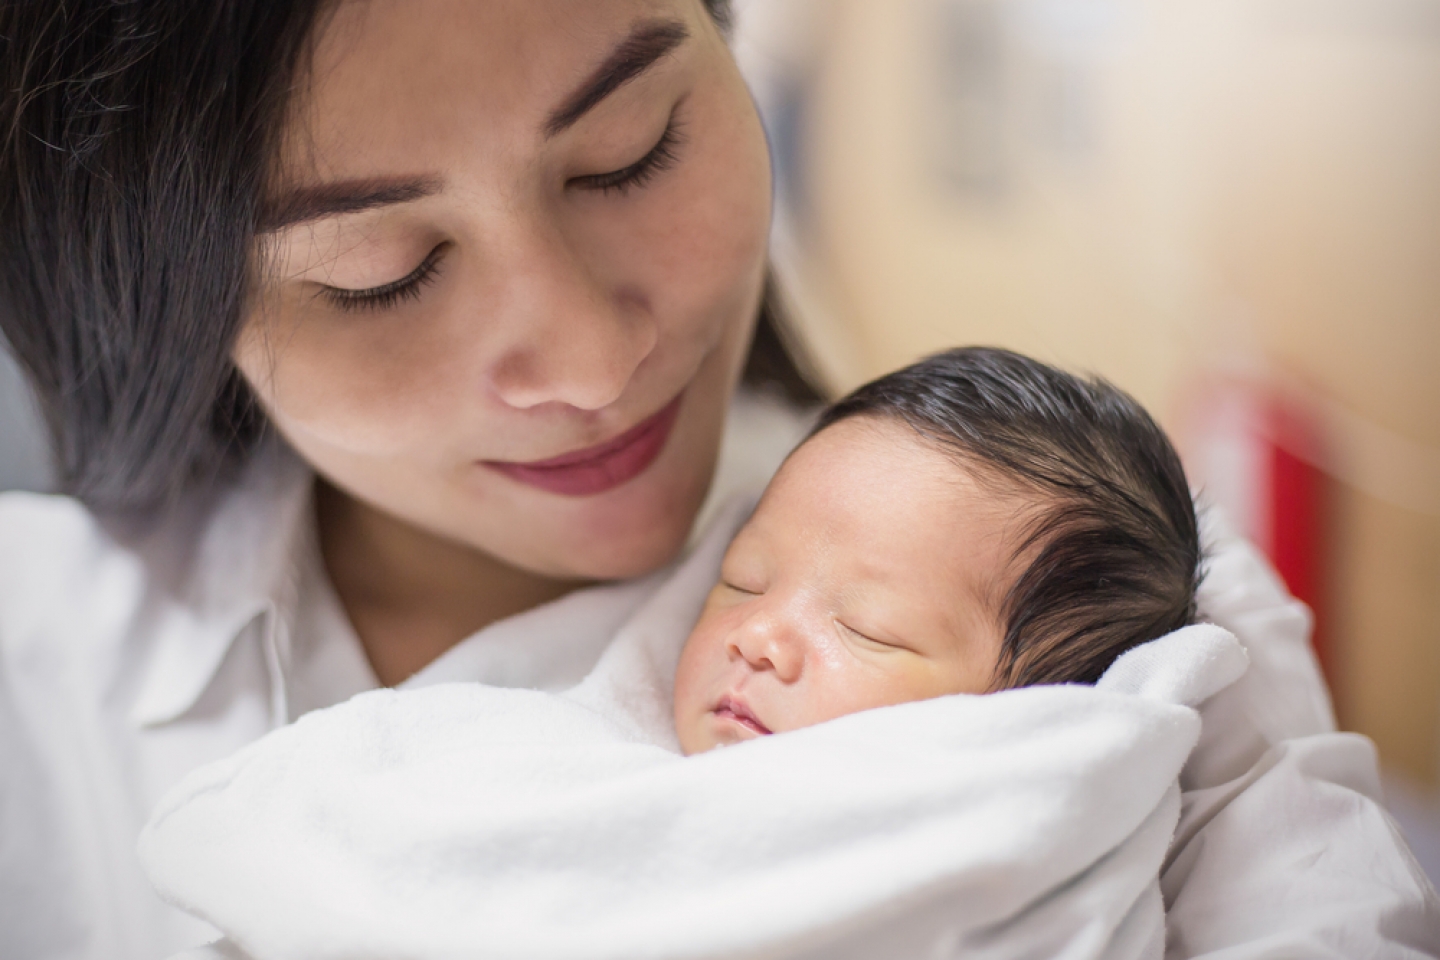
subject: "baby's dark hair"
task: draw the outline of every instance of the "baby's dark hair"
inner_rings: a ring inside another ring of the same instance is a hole
[[[993,689],[1055,683],[1094,683],[1123,652],[1193,622],[1202,559],[1195,508],[1178,455],[1161,429],[1134,399],[1100,378],[1084,379],[1005,349],[963,348],[943,352],[864,385],[826,410],[811,435],[850,417],[877,417],[901,420],[985,478],[1038,495],[1036,512],[1024,523],[1014,557],[1029,560],[1001,597],[999,614],[1005,631]]]

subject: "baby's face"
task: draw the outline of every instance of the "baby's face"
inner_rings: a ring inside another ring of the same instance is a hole
[[[860,710],[948,694],[985,692],[993,678],[1003,637],[998,615],[1016,529],[1027,513],[1018,498],[995,493],[900,422],[864,417],[843,421],[821,432],[792,454],[725,555],[721,575],[682,654],[676,678],[675,717],[681,746],[688,753],[813,724]]]

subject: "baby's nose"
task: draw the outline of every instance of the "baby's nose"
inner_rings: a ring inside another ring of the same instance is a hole
[[[755,671],[772,671],[782,682],[788,683],[799,679],[804,664],[805,648],[803,637],[798,627],[787,618],[773,611],[760,611],[747,619],[730,637],[731,655],[741,658]]]

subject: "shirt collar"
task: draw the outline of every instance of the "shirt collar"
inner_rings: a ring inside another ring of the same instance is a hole
[[[183,531],[195,544],[194,553],[176,583],[157,604],[151,630],[154,651],[130,718],[142,727],[170,723],[190,711],[210,685],[237,639],[254,625],[272,647],[280,640],[279,622],[294,600],[297,548],[311,530],[313,475],[283,444],[276,442],[258,449],[237,480],[197,522],[199,529]],[[279,668],[279,650],[266,651],[273,672]],[[279,693],[281,677],[271,677]]]

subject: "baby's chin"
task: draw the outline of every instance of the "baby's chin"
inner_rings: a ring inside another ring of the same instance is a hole
[[[695,707],[686,711],[683,717],[677,714],[676,732],[682,753],[687,757],[707,752],[729,744],[717,736],[711,720],[710,712],[702,708]]]
[[[723,702],[719,707],[693,708],[682,715],[677,709],[676,733],[683,753],[687,756],[766,737],[784,731],[769,729],[750,717],[738,716],[727,710]]]
[[[676,732],[682,753],[686,756],[691,756],[709,751],[723,745],[705,731],[700,717],[692,718],[687,722],[677,722]]]
[[[734,725],[718,719],[710,709],[695,709],[687,713],[686,719],[677,723],[677,735],[683,755],[690,756],[739,743],[747,739],[756,739],[758,734],[728,728]]]
[[[707,752],[718,747],[719,743],[708,742],[700,738],[683,735],[679,737],[682,755],[689,757]]]

